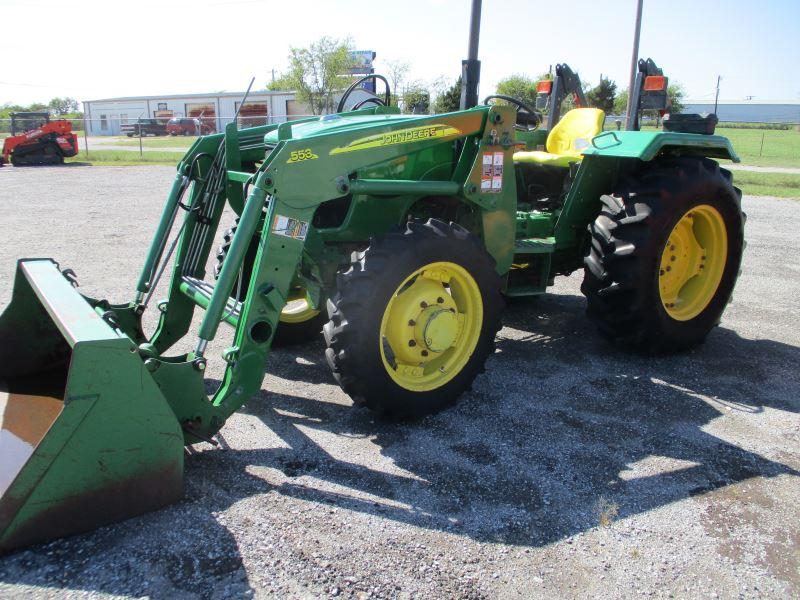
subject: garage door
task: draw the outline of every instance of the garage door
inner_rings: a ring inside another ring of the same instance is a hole
[[[267,124],[268,108],[266,102],[256,101],[249,101],[240,107],[241,103],[236,102],[236,109],[239,110],[239,116],[237,124],[238,128],[244,128],[257,126]]]
[[[212,133],[217,131],[216,108],[214,103],[186,103],[186,116],[190,118],[198,118],[202,121],[203,131],[206,133]]]

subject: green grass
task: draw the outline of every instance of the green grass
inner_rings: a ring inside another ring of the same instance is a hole
[[[138,151],[106,150],[90,150],[88,159],[86,155],[85,151],[81,151],[78,156],[66,159],[66,163],[78,163],[102,166],[121,166],[144,165],[169,165],[173,166],[177,164],[184,155],[178,152],[163,152],[151,151],[145,152],[141,158]]]
[[[800,168],[800,132],[793,127],[787,130],[746,129],[734,123],[731,128],[722,123],[716,127],[715,134],[729,138],[735,151],[740,157],[743,164],[747,165],[771,167],[793,167]],[[642,128],[646,130],[653,130],[657,128],[648,125]]]
[[[734,184],[742,189],[743,193],[747,195],[774,196],[784,198],[800,199],[800,175],[758,172],[737,170],[733,172]]]
[[[147,148],[189,148],[197,138],[194,136],[169,136],[165,137],[150,137],[142,138],[142,147]],[[118,141],[114,141],[112,145],[119,146],[129,146],[139,148],[139,138],[133,138],[121,137]]]
[[[746,165],[785,167],[800,167],[800,131],[792,130],[765,130],[726,128],[718,125],[715,132],[730,139],[734,149]]]

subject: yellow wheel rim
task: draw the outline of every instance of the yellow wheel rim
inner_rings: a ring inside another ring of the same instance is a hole
[[[673,228],[662,253],[659,270],[659,291],[663,307],[672,318],[679,321],[687,321],[699,315],[712,300],[720,284],[726,263],[728,251],[727,229],[722,216],[716,208],[705,204],[693,207],[685,213]]]
[[[280,322],[292,324],[302,323],[311,320],[319,314],[319,310],[314,309],[309,300],[306,290],[303,288],[296,288],[291,291],[287,302],[280,315]]]
[[[452,262],[435,262],[420,268],[405,279],[392,295],[386,307],[380,326],[379,350],[385,368],[392,379],[403,388],[417,392],[434,390],[448,382],[464,368],[475,349],[482,329],[483,315],[482,297],[479,286],[467,270]]]

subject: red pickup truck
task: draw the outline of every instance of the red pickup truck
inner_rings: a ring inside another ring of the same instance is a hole
[[[214,132],[213,127],[197,118],[176,118],[178,117],[169,120],[166,126],[166,130],[168,134],[173,136],[182,135],[205,135]]]

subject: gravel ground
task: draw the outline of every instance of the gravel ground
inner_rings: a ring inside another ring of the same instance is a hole
[[[800,377],[800,326],[799,202],[745,197],[749,246],[736,296],[719,327],[700,350],[666,359],[627,355],[603,341],[584,318],[579,275],[561,279],[547,298],[511,304],[487,371],[455,408],[416,423],[385,423],[355,408],[335,384],[323,359],[323,341],[272,353],[261,393],[225,425],[221,448],[200,445],[186,460],[186,499],[169,508],[90,533],[21,551],[0,560],[0,596],[142,596],[180,598],[237,596],[450,598],[675,596],[680,597],[797,597],[800,592]],[[173,173],[168,167],[0,169],[4,227],[0,241],[0,307],[8,301],[15,257],[52,256],[78,272],[83,292],[127,300]],[[221,376],[218,364],[208,371],[211,379]],[[224,338],[210,355],[228,345]]]

